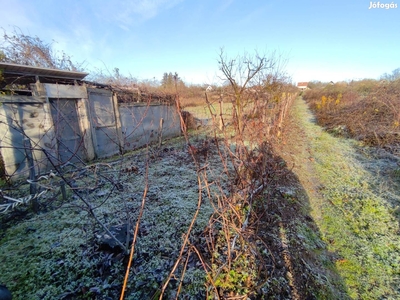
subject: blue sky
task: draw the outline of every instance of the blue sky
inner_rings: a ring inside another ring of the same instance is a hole
[[[0,26],[11,34],[15,25],[25,34],[38,37],[47,42],[55,41],[54,47],[72,56],[74,61],[85,62],[84,66],[89,70],[96,68],[108,69],[119,68],[122,74],[131,75],[139,79],[160,80],[164,72],[177,72],[186,83],[210,84],[218,82],[218,54],[221,47],[232,56],[248,51],[270,52],[276,51],[288,59],[286,69],[294,82],[311,80],[334,81],[367,78],[378,78],[382,74],[400,67],[400,2],[380,2],[380,4],[396,4],[398,8],[369,8],[372,2],[363,0],[310,1],[246,0],[109,0],[105,1],[85,0],[0,0],[1,13]]]

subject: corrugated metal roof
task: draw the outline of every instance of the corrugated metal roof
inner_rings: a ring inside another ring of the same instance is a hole
[[[0,68],[4,74],[13,74],[23,76],[41,76],[57,78],[68,79],[82,80],[82,79],[89,74],[84,72],[69,71],[63,70],[38,67],[23,65],[8,63],[0,62]]]

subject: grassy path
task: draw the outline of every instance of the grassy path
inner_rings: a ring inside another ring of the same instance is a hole
[[[345,282],[347,289],[347,294],[354,299],[400,299],[400,251],[399,218],[396,206],[400,204],[398,185],[385,184],[388,179],[384,176],[378,177],[366,167],[374,163],[374,158],[359,152],[360,148],[355,141],[334,137],[315,124],[313,117],[306,104],[302,99],[298,98],[295,102],[291,114],[291,120],[285,136],[281,144],[281,155],[290,164],[295,163],[293,171],[298,177],[307,194],[312,217],[319,228],[328,251],[332,253],[331,259],[336,269]]]

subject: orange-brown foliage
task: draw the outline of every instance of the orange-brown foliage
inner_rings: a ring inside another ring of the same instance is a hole
[[[380,82],[372,80],[363,80],[345,85],[332,85],[307,91],[304,93],[303,98],[309,103],[310,107],[316,115],[318,123],[323,126],[328,130],[338,133],[345,134],[362,141],[369,145],[382,146],[391,148],[400,146],[400,81],[384,82]]]

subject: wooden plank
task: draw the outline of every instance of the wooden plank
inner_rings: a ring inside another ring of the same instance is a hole
[[[111,97],[112,95],[112,91],[105,89],[94,88],[90,88],[88,87],[87,89],[88,93],[92,93],[99,94]]]
[[[30,88],[32,92],[32,95],[38,97],[46,97],[46,91],[44,86],[45,85],[39,82],[37,82],[35,83],[30,84]]]

